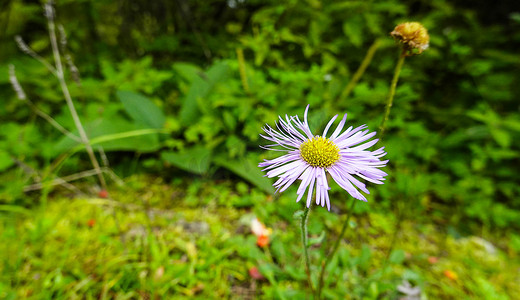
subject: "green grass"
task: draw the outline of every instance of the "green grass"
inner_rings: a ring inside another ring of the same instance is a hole
[[[10,210],[7,206],[0,208],[0,299],[145,299],[197,297],[203,299],[304,298],[311,293],[307,290],[299,234],[298,220],[293,217],[294,212],[302,207],[294,203],[291,190],[277,200],[242,183],[196,180],[169,184],[143,177],[133,177],[122,187],[114,187],[110,194],[117,201],[102,199],[69,199],[59,194],[51,195],[47,204],[26,209]],[[396,223],[395,217],[389,213],[371,212],[355,216],[343,244],[328,270],[324,294],[327,298],[368,299],[394,299],[402,295],[396,289],[405,280],[421,288],[422,293],[430,299],[511,299],[520,294],[519,262],[517,253],[506,236],[489,238],[496,246],[477,236],[453,237],[439,224],[418,223],[417,219],[405,219],[400,226],[395,249],[390,257],[387,269],[383,272],[384,261]],[[342,217],[317,207],[310,213],[309,230],[316,243],[310,249],[313,276],[316,281],[323,252],[340,229]],[[254,215],[273,230],[269,247],[259,248],[246,220]],[[266,279],[256,281],[249,276],[248,270],[256,265]],[[321,244],[318,237],[323,233],[328,244]],[[367,203],[376,212],[377,201]],[[451,279],[444,274],[448,270],[456,274]],[[438,258],[437,263],[428,262],[429,256]]]

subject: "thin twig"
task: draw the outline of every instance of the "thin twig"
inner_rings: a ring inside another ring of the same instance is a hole
[[[9,79],[12,86],[16,93],[19,100],[24,101],[28,98],[27,97],[16,76],[15,67],[12,63],[9,66]]]
[[[48,122],[54,127],[65,135],[74,140],[81,143],[81,139],[66,129],[56,121],[52,117],[41,110],[31,101],[27,97],[16,76],[15,69],[14,65],[10,64],[9,67],[9,78],[12,85],[16,93],[19,100],[26,102],[31,110],[39,116],[46,120]]]
[[[57,75],[56,69],[48,62],[42,57],[39,55],[26,44],[22,38],[22,37],[17,35],[16,37],[15,35],[15,40],[20,50],[26,54],[32,57],[44,65],[49,71],[55,75]]]
[[[37,171],[30,166],[21,161],[16,158],[12,156],[11,157],[11,158],[20,168],[23,172],[33,177],[35,181],[39,182],[41,179],[41,178]]]
[[[38,115],[44,119],[48,122],[54,127],[62,133],[73,140],[80,143],[83,141],[78,137],[66,129],[56,121],[49,115],[42,111],[34,105],[31,101],[27,99],[27,103],[30,108]]]
[[[56,30],[54,20],[55,16],[51,1],[44,4],[45,14],[48,22],[49,34],[56,67],[56,76],[59,80],[60,86],[66,101],[68,107],[83,144],[84,144],[89,157],[94,168],[98,171],[97,175],[102,188],[106,190],[106,182],[102,173],[98,162],[91,145],[88,137],[77,113],[64,77],[64,73],[56,36]]]
[[[101,159],[102,162],[104,167],[108,168],[109,167],[109,163],[108,159],[104,150],[101,146],[98,146],[97,148],[100,155]]]
[[[124,186],[125,184],[125,182],[111,169],[107,167],[105,172],[111,179],[114,182],[119,186]]]
[[[41,175],[34,169],[28,165],[12,156],[11,158],[22,170],[23,171],[34,178],[34,180],[38,182],[41,181]],[[51,185],[60,185],[78,194],[83,195],[83,192],[71,184],[70,184],[61,178],[57,178],[53,184]],[[40,185],[40,189],[44,187],[44,184],[40,183],[34,184],[36,185]],[[24,192],[29,192],[25,188],[24,186]]]
[[[73,185],[65,181],[58,177],[56,180],[59,182],[58,184],[73,192],[74,192],[78,195],[80,195],[84,196],[85,194],[79,189]]]
[[[77,180],[83,178],[92,176],[97,175],[98,171],[99,170],[93,169],[85,171],[62,177],[59,177],[49,182],[38,183],[30,185],[24,187],[24,192],[27,192],[41,189],[45,186],[54,186],[62,184],[64,182],[69,182]],[[104,167],[100,170],[103,172],[107,172],[107,171]]]
[[[79,71],[75,64],[73,62],[71,55],[66,51],[67,49],[67,36],[64,28],[62,25],[58,25],[58,29],[60,40],[61,51],[63,54],[68,67],[72,78],[78,86],[81,86],[81,83]]]

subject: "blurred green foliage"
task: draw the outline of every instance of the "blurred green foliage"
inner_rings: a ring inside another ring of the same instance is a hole
[[[407,59],[402,71],[384,141],[389,159],[387,184],[372,189],[368,205],[358,205],[357,212],[390,213],[405,219],[413,219],[443,226],[454,237],[485,230],[519,230],[520,208],[519,162],[520,150],[520,113],[518,102],[520,95],[520,20],[518,7],[481,0],[472,2],[439,0],[327,1],[261,1],[255,0],[201,1],[57,0],[57,17],[67,33],[67,47],[63,51],[79,69],[79,81],[71,71],[66,79],[90,138],[104,148],[114,172],[123,177],[144,171],[169,180],[193,175],[201,181],[231,179],[247,182],[267,195],[273,192],[271,184],[256,166],[261,159],[274,157],[259,149],[261,128],[266,123],[273,125],[279,115],[302,115],[306,105],[311,104],[311,128],[318,130],[334,114],[349,113],[348,125],[367,125],[375,131],[381,120],[390,81],[399,50],[388,34],[400,21],[420,21],[428,28],[431,37],[430,48],[424,54]],[[31,206],[36,199],[24,195],[23,189],[37,178],[45,182],[90,168],[86,153],[72,155],[78,144],[35,115],[23,101],[18,100],[9,82],[8,65],[13,64],[20,82],[31,101],[73,133],[74,125],[60,93],[58,83],[41,64],[21,52],[14,41],[15,36],[21,35],[29,46],[48,60],[52,59],[45,19],[39,1],[11,0],[0,4],[0,97],[4,100],[0,110],[0,203],[13,207]],[[347,98],[344,90],[374,41],[380,41],[379,48],[363,76]],[[345,193],[333,184],[331,197],[335,212],[346,208]],[[233,205],[248,207],[262,205],[257,194],[230,200]],[[475,280],[485,299],[494,294],[483,274]],[[514,234],[510,243],[519,250],[520,238]],[[360,270],[364,268],[363,254],[357,258]],[[187,197],[185,201],[200,204],[197,199]],[[197,190],[197,180],[189,188]],[[400,262],[400,253],[392,258]],[[145,131],[149,134],[130,135]]]
[[[320,128],[328,117],[337,113],[348,113],[350,125],[368,124],[374,130],[380,122],[389,81],[398,50],[387,34],[399,20],[420,20],[429,30],[432,46],[424,55],[407,59],[399,84],[389,124],[390,130],[384,142],[390,161],[390,183],[377,190],[371,199],[380,201],[388,208],[396,201],[405,201],[412,212],[426,211],[453,224],[465,224],[469,218],[494,227],[516,226],[520,213],[518,174],[520,115],[518,110],[520,58],[516,51],[520,38],[518,16],[500,6],[490,6],[477,10],[462,3],[443,1],[286,1],[211,1],[200,6],[196,1],[179,0],[171,2],[119,1],[61,1],[57,3],[58,20],[68,32],[67,52],[81,71],[80,82],[69,81],[90,136],[97,137],[148,128],[164,128],[168,134],[152,134],[101,143],[116,167],[128,163],[161,174],[173,171],[168,165],[203,176],[226,177],[225,169],[272,193],[269,183],[256,169],[256,163],[265,156],[258,147],[260,129],[265,123],[273,124],[279,114],[301,115],[306,104],[311,104],[312,128]],[[22,1],[9,1],[2,12],[1,95],[6,100],[0,110],[2,119],[0,156],[1,182],[17,183],[4,185],[1,195],[5,202],[16,202],[22,194],[15,192],[29,180],[12,161],[13,157],[40,171],[76,144],[40,120],[23,102],[17,101],[8,81],[7,63],[15,64],[20,82],[31,100],[70,130],[74,127],[57,88],[45,68],[16,49],[14,35],[21,35],[34,50],[51,60],[45,22],[38,4]],[[348,98],[342,99],[341,94],[372,43],[378,39],[382,42],[366,72]],[[60,173],[79,171],[83,158],[71,157],[65,161]],[[244,59],[237,59],[237,52],[244,52]]]

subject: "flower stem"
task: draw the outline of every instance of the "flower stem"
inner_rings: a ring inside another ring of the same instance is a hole
[[[317,291],[317,299],[320,299],[322,290],[325,270],[328,265],[336,253],[342,240],[347,228],[349,224],[350,219],[353,214],[353,210],[357,201],[356,199],[352,199],[352,202],[349,209],[347,217],[344,223],[340,233],[336,240],[332,249],[328,255],[324,263],[322,263],[321,271],[320,271],[318,284]]]
[[[340,96],[340,101],[344,100],[348,97],[355,87],[369,65],[373,58],[375,53],[381,44],[381,40],[377,39],[370,47],[367,52],[362,62],[345,88],[342,92]]]
[[[301,237],[303,246],[306,265],[306,272],[309,286],[313,294],[314,294],[314,290],[311,277],[310,263],[309,254],[308,256],[307,237],[308,233],[307,230],[307,226],[308,216],[310,211],[310,207],[306,207],[304,211],[303,215],[301,219]]]
[[[405,51],[403,50],[398,60],[396,67],[395,67],[393,79],[392,79],[389,93],[387,99],[387,100],[384,117],[382,121],[379,129],[380,133],[380,139],[382,139],[385,129],[386,123],[388,119],[392,105],[393,105],[393,100],[395,93],[398,80],[406,55]]]

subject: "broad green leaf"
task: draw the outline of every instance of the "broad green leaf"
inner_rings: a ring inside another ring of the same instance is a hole
[[[172,67],[180,76],[189,82],[193,82],[197,77],[199,77],[202,72],[202,70],[197,66],[189,63],[179,62],[175,63]]]
[[[162,110],[158,107],[149,99],[139,94],[133,92],[127,91],[117,91],[117,98],[121,101],[123,105],[125,110],[132,119],[141,124],[146,125],[152,128],[162,128],[164,124],[166,119],[164,114]]]
[[[196,146],[192,148],[186,149],[180,152],[166,151],[161,152],[161,159],[179,168],[189,172],[199,174],[205,174],[208,170],[211,157],[211,150],[201,146]]]
[[[490,128],[490,131],[491,135],[500,146],[504,148],[508,148],[511,144],[511,137],[509,133],[507,131],[496,128]]]
[[[265,192],[271,194],[275,193],[271,182],[267,177],[262,176],[264,175],[261,170],[253,159],[244,157],[230,160],[227,156],[221,155],[213,159],[213,162],[217,165],[225,168],[238,175],[256,186]]]

